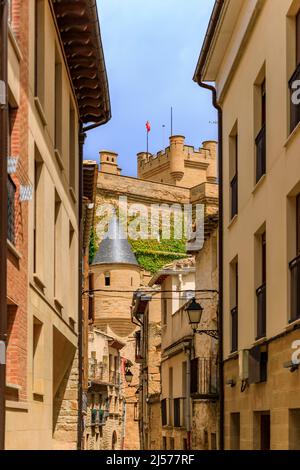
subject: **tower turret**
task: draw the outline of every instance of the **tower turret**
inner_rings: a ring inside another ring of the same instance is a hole
[[[175,181],[179,181],[183,178],[185,169],[184,158],[184,149],[185,137],[183,136],[177,135],[170,137],[170,172],[172,177]]]

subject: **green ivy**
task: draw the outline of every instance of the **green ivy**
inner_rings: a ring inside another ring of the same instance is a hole
[[[185,240],[169,239],[171,240],[163,240],[159,241],[155,240],[130,240],[131,246],[136,256],[138,263],[146,270],[152,273],[158,272],[163,266],[172,262],[175,260],[186,257],[186,245]]]
[[[92,228],[90,237],[89,250],[89,264],[92,264],[93,261],[96,253],[97,251],[97,245],[95,228]]]

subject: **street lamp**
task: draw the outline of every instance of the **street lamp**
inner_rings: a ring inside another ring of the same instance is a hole
[[[129,368],[127,370],[126,368],[125,375],[125,379],[128,385],[130,386],[130,383],[131,385],[133,379],[133,375]]]
[[[193,330],[194,334],[205,334],[215,339],[219,338],[218,330],[198,330],[197,328],[201,321],[203,310],[203,306],[202,308],[201,304],[197,303],[195,298],[193,298],[190,303],[189,303],[185,309],[188,315],[189,323],[191,326]]]

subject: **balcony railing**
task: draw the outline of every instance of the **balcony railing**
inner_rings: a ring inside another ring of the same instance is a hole
[[[91,363],[89,367],[89,378],[92,379],[96,380],[101,381],[104,379],[104,367],[102,363]]]
[[[13,182],[9,176],[7,180],[8,202],[8,207],[7,220],[8,224],[7,229],[8,230],[7,235],[8,240],[13,244],[15,244],[15,202],[16,188]]]
[[[236,352],[238,349],[238,308],[236,307],[231,310],[231,352]]]
[[[120,384],[120,373],[117,372],[113,370],[110,370],[109,373],[109,383],[113,384],[117,386],[121,385]]]
[[[264,125],[257,136],[255,141],[256,147],[256,181],[257,183],[266,172],[266,129],[265,125]]]
[[[211,399],[215,399],[218,395],[218,364],[217,357],[213,356],[211,357],[197,358],[193,360],[193,364],[191,376],[191,394],[198,397],[202,398]]]
[[[256,290],[257,302],[257,336],[256,340],[262,338],[266,336],[266,284],[264,284]]]
[[[231,185],[230,183],[231,189],[231,218],[233,218],[238,212],[238,179],[237,174],[236,174],[231,181]]]
[[[300,255],[289,264],[291,276],[291,294],[290,292],[291,298],[291,321],[294,321],[300,318]]]
[[[290,132],[292,132],[293,131],[300,121],[300,104],[294,103],[294,99],[292,99],[296,96],[294,95],[295,91],[300,87],[295,86],[297,85],[296,81],[300,80],[300,64],[299,64],[296,69],[291,78],[289,81],[290,97],[291,102],[290,105],[291,106],[290,111]],[[297,94],[296,97],[298,98]]]

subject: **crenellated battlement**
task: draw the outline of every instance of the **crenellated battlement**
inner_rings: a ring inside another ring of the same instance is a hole
[[[217,149],[217,143],[214,141],[207,141],[203,142],[202,147],[196,149],[194,146],[186,145],[184,136],[172,136],[170,139],[170,146],[154,154],[143,152],[137,153],[138,171],[138,178],[182,186],[190,187],[200,182],[208,181],[214,183],[217,179],[216,157]],[[200,172],[190,171],[197,168]]]

